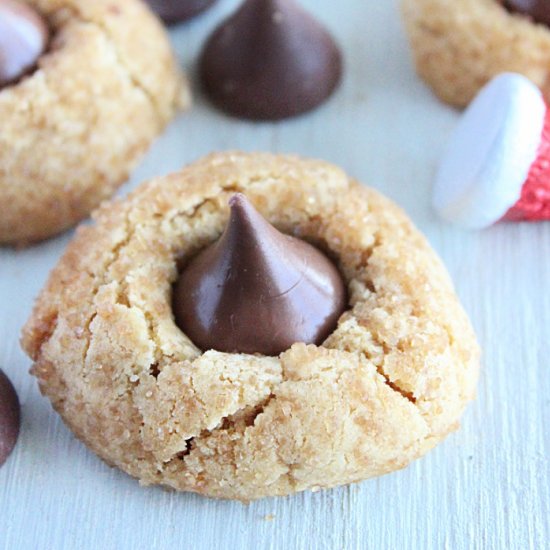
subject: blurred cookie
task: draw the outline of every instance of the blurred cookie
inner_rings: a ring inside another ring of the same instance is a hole
[[[540,87],[548,100],[550,96],[550,30],[546,24],[540,2],[532,2],[488,0],[403,0],[402,9],[418,73],[443,101],[459,107],[465,107],[486,83],[502,72],[516,72],[524,75]]]
[[[3,85],[0,89],[0,192],[4,202],[0,220],[0,243],[22,244],[43,239],[66,229],[85,216],[124,181],[152,142],[179,109],[189,103],[188,87],[177,66],[164,30],[158,21],[140,0],[121,0],[115,4],[109,0],[90,2],[83,0],[35,0],[24,5],[25,12],[33,10],[37,19],[42,21],[48,35],[42,53],[38,43],[40,35],[21,20],[16,1],[2,2],[0,8],[5,16],[0,24],[0,59],[4,59],[0,69]],[[22,57],[30,49],[38,56],[35,62]],[[10,61],[19,71],[9,68]]]

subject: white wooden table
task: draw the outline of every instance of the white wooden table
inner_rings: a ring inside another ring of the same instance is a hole
[[[420,461],[400,472],[355,486],[244,505],[142,487],[121,472],[108,468],[73,437],[38,391],[36,383],[28,373],[29,361],[19,349],[18,336],[35,296],[70,238],[69,234],[22,252],[0,251],[0,366],[9,374],[19,392],[23,411],[22,435],[13,456],[0,472],[0,548],[9,550],[114,549],[346,549],[549,549],[550,543],[550,225],[502,225],[480,233],[466,233],[437,221],[429,206],[430,186],[436,161],[458,114],[435,100],[413,72],[396,0],[304,0],[304,4],[329,25],[344,49],[347,64],[344,84],[331,102],[312,114],[280,124],[253,124],[229,119],[210,108],[198,94],[192,111],[180,117],[159,140],[122,193],[146,178],[171,171],[212,150],[234,148],[291,152],[330,160],[392,197],[406,209],[445,260],[484,349],[484,365],[477,401],[467,410],[461,430]],[[194,78],[194,61],[205,36],[222,16],[234,8],[237,0],[220,0],[218,6],[200,19],[173,31],[174,42],[182,61]]]

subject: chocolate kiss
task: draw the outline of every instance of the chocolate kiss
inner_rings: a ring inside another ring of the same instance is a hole
[[[550,26],[550,0],[505,0],[504,3],[505,7],[511,11],[521,13],[530,16],[535,21]]]
[[[199,254],[184,270],[175,286],[174,297],[174,310],[177,324],[201,350],[213,349],[224,352],[253,353],[276,356],[297,342],[320,344],[334,329],[340,316],[346,308],[346,291],[342,278],[333,263],[316,248],[301,240],[280,233],[263,218],[242,194],[235,194],[230,201],[231,213],[227,227],[219,240]]]
[[[33,68],[46,47],[49,34],[46,24],[41,16],[27,4],[13,0],[0,0],[0,88],[13,83]]]
[[[4,373],[0,369],[0,467],[4,464],[14,447],[18,438],[20,426],[20,409],[18,397],[10,381]]]
[[[192,18],[211,6],[216,0],[146,0],[153,10],[167,23],[174,23]]]
[[[342,70],[342,59],[339,49],[326,29],[292,0],[246,0],[239,10],[214,31],[203,50],[200,62],[200,74],[204,90],[218,107],[234,116],[256,120],[276,120],[294,116],[313,109],[330,96],[340,82]]]

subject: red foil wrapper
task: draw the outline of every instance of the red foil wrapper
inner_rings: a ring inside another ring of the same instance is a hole
[[[536,159],[531,167],[526,181],[523,186],[520,199],[512,208],[511,207],[502,219],[506,221],[531,221],[550,220],[550,109],[547,108],[541,142]]]

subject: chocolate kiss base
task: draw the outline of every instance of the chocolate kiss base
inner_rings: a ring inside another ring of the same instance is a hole
[[[168,24],[173,24],[185,21],[194,17],[207,9],[214,4],[216,0],[146,0],[152,9]]]
[[[504,0],[503,5],[511,12],[521,13],[530,17],[536,22],[550,26],[550,0]]]
[[[175,286],[173,306],[177,324],[195,344],[204,351],[209,350],[277,356],[297,342],[321,344],[334,329],[347,304],[346,288],[338,270],[326,256],[310,244],[279,232],[262,217],[242,194],[237,194],[230,199],[231,212],[229,222],[221,238],[194,258],[184,270]]]
[[[0,467],[3,465],[11,453],[17,441],[20,429],[20,407],[18,398],[14,388],[7,376],[0,369]]]

